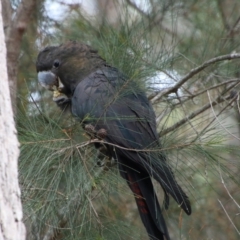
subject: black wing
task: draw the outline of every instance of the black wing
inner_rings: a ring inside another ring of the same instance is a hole
[[[188,198],[176,181],[174,176],[170,168],[167,164],[163,153],[158,153],[161,147],[158,141],[156,129],[155,115],[151,105],[143,92],[137,90],[137,87],[131,86],[129,82],[114,68],[107,67],[98,70],[80,82],[76,88],[72,100],[72,113],[84,124],[92,123],[96,130],[103,128],[108,132],[104,140],[115,145],[115,157],[117,160],[122,177],[126,179],[131,189],[134,193],[141,217],[144,224],[148,231],[149,236],[157,237],[156,239],[164,239],[163,234],[169,240],[168,232],[150,179],[152,175],[162,186],[166,195],[166,205],[168,205],[168,193],[172,196],[187,214],[191,214],[191,207]],[[146,205],[146,215],[142,212],[138,201],[137,194],[143,198]],[[139,191],[132,186],[137,183]],[[160,231],[161,237],[157,235],[156,231]],[[154,227],[151,222],[155,223]]]
[[[124,92],[128,84],[124,77],[115,68],[108,67],[97,71],[79,83],[74,93],[72,100],[72,111],[75,116],[85,123],[91,123],[98,129],[103,128],[107,130],[107,135],[106,140],[111,143],[129,149],[137,149],[141,151],[127,151],[123,149],[116,148],[117,153],[127,160],[141,166],[162,185],[166,192],[171,194],[172,196],[188,215],[191,213],[190,203],[186,195],[177,183],[170,168],[166,163],[164,154],[153,150],[161,147],[159,144],[156,130],[155,115],[151,105],[145,95],[134,90],[133,86],[126,92]],[[154,151],[146,151],[150,149]]]

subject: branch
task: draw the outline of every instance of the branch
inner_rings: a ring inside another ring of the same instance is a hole
[[[202,108],[198,109],[187,116],[175,124],[168,128],[160,132],[159,135],[161,137],[174,130],[175,130],[187,122],[191,119],[195,118],[195,117],[213,106],[215,106],[218,104],[223,102],[227,100],[230,100],[236,97],[235,94],[233,97],[231,93],[227,98],[222,97],[224,92],[226,92],[230,90],[230,88],[232,88],[238,84],[235,84],[230,87],[229,87],[227,91],[225,90],[221,93],[220,93],[218,97],[214,99],[215,100],[211,103],[205,104]]]
[[[240,138],[239,138],[233,134],[224,126],[223,125],[219,120],[213,108],[212,103],[211,106],[212,112],[214,116],[214,117],[222,128],[233,137],[237,139],[238,140],[240,140]],[[211,99],[208,91],[208,97],[211,104]],[[235,96],[234,99],[235,100],[238,96]]]
[[[201,91],[194,94],[189,95],[191,96],[186,96],[184,100],[182,100],[182,104],[190,100],[194,99],[194,98],[207,92],[210,90],[212,90],[228,84],[233,83],[234,83],[234,84],[230,86],[231,89],[232,88],[236,86],[240,80],[239,78],[235,78],[237,79],[230,79],[227,81],[225,81],[221,83],[214,85]],[[181,103],[179,102],[175,104],[172,105],[175,107]],[[229,88],[228,89],[227,91],[229,91]]]
[[[210,125],[215,121],[216,121],[217,117],[218,117],[224,112],[225,112],[226,109],[233,104],[234,101],[237,101],[238,102],[237,98],[239,97],[238,96],[234,97],[230,102],[229,101],[227,105],[226,103],[226,106],[222,109],[221,110],[216,116],[216,117],[211,120],[201,131],[196,138],[191,141],[194,142],[197,140],[198,136],[202,136],[204,132],[208,129],[209,129]]]
[[[240,57],[240,53],[234,53],[232,54],[224,55],[217,57],[211,59],[205,62],[201,65],[193,69],[179,81],[172,87],[165,89],[157,94],[155,97],[153,97],[151,101],[152,103],[153,104],[160,100],[163,96],[168,95],[168,94],[177,92],[179,88],[191,78],[203,70],[207,67],[213,64],[221,61],[228,60],[239,59]]]

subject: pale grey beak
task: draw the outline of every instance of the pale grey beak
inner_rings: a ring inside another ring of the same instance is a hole
[[[50,71],[42,71],[38,73],[38,80],[41,85],[45,88],[51,91],[54,91],[58,85],[58,79],[56,75]]]

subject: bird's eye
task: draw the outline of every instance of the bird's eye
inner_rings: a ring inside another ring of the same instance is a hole
[[[61,63],[57,60],[55,60],[53,64],[54,68],[58,68],[60,64]]]

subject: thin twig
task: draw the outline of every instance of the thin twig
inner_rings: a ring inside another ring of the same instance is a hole
[[[173,86],[164,90],[159,93],[151,100],[152,104],[153,104],[160,100],[162,97],[171,93],[177,92],[179,88],[191,78],[203,70],[207,67],[215,63],[222,61],[228,60],[239,59],[240,57],[240,53],[234,53],[232,54],[224,55],[213,58],[205,62],[201,65],[193,69],[179,81]]]
[[[223,178],[220,166],[219,167],[219,172],[221,179],[221,181],[224,187],[227,192],[228,196],[232,199],[236,206],[240,209],[240,206],[237,202],[232,196],[229,191],[228,188],[227,188]]]
[[[240,234],[240,232],[239,231],[233,222],[226,210],[220,200],[218,198],[218,201],[223,209],[226,215],[231,223],[237,232],[239,236]]]
[[[237,102],[236,100],[237,104],[238,112],[240,113],[239,98],[239,94],[238,92]]]
[[[212,105],[211,100],[209,93],[210,92],[207,92],[209,100],[211,106],[212,112],[217,121],[225,131],[235,138],[239,140],[240,140],[240,138],[239,138],[233,134],[228,130],[227,129],[224,125],[223,127],[223,124],[219,121],[218,117],[217,117]],[[235,96],[234,101],[236,98]]]
[[[201,131],[197,137],[196,135],[196,138],[191,141],[194,142],[195,142],[198,137],[199,136],[203,135],[203,134],[206,130],[207,129],[208,129],[213,122],[216,121],[216,118],[213,118]],[[236,98],[235,98],[231,101],[223,108],[221,110],[217,115],[218,118],[232,103],[237,100],[236,99]]]
[[[91,200],[86,193],[86,198],[87,198],[91,206],[91,208],[92,208],[95,215],[97,219],[97,221],[101,226],[102,228],[103,225],[100,220],[97,212],[95,209]]]
[[[187,116],[170,127],[164,130],[162,130],[159,134],[161,137],[174,130],[178,128],[184,124],[191,119],[193,119],[194,118],[208,109],[212,106],[215,106],[227,100],[229,100],[233,98],[231,94],[227,97],[224,98],[223,95],[231,89],[239,83],[237,83],[235,84],[230,86],[226,89],[223,90],[219,95],[219,96],[214,99],[213,103],[211,103],[205,104],[202,108],[198,109]]]
[[[176,94],[176,95],[181,105],[184,115],[187,115],[187,113],[184,106],[178,93],[177,91]],[[190,120],[188,119],[187,121],[192,128],[198,136],[198,132],[196,128],[195,130],[195,128],[192,124]]]
[[[211,104],[209,103],[207,104],[205,104],[202,108],[198,109],[187,116],[170,127],[163,130],[159,133],[160,138],[161,137],[165,135],[174,130],[175,130],[184,124],[191,119],[195,118],[198,115],[202,113],[211,107]],[[220,103],[225,101],[227,99],[218,99],[218,101],[214,101],[212,105],[214,106]]]
[[[212,90],[220,87],[231,83],[234,82],[233,86],[235,86],[235,83],[238,83],[240,80],[239,78],[235,79],[231,79],[227,81],[225,81],[221,83],[215,85],[201,91],[194,94],[190,94],[192,95],[185,98],[187,99],[182,100],[182,103],[184,103],[189,100],[191,100],[198,96],[203,94],[210,90]],[[179,103],[178,103],[173,106],[175,106],[179,105]]]

